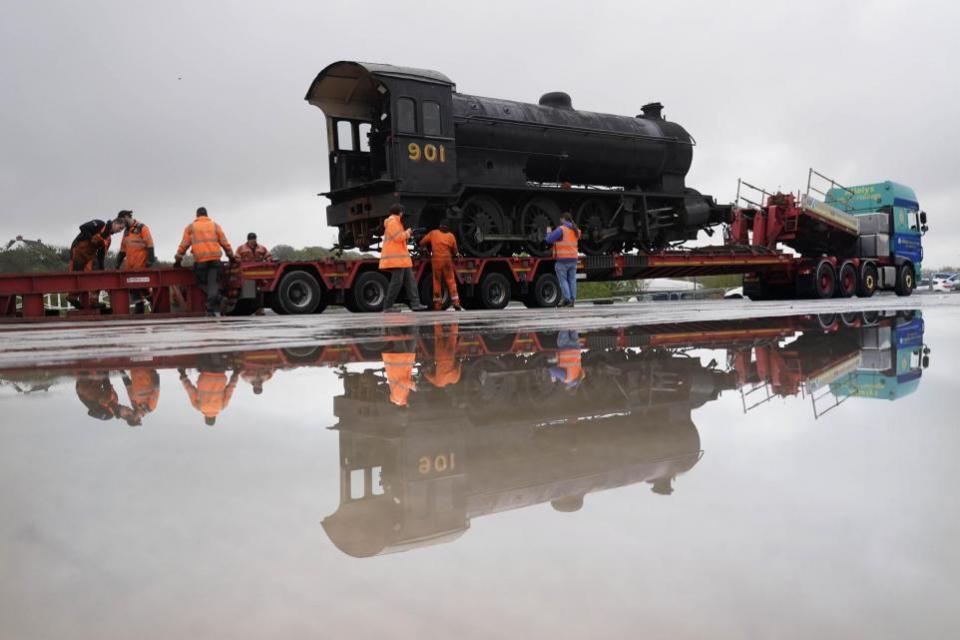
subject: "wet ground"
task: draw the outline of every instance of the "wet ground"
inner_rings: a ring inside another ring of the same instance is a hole
[[[960,428],[954,403],[960,351],[960,295],[849,303],[692,303],[579,308],[573,311],[363,316],[0,327],[0,514],[0,638],[337,637],[948,638],[960,621],[960,508],[953,494],[960,481]]]

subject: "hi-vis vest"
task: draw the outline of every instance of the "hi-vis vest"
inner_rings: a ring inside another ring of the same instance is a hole
[[[584,376],[582,366],[582,354],[578,347],[573,349],[563,349],[558,352],[558,367],[564,370],[565,376],[565,384],[569,385],[579,380]]]
[[[410,392],[416,389],[412,378],[413,368],[416,363],[416,353],[381,353],[390,390],[390,401],[399,406],[407,406]]]
[[[412,262],[407,245],[408,230],[404,230],[400,217],[395,214],[386,218],[384,225],[385,229],[379,264],[379,268],[384,269],[407,268],[412,267]]]
[[[189,246],[197,263],[217,261],[221,258],[221,245],[229,255],[233,251],[220,226],[208,217],[203,216],[198,218],[185,228],[182,240],[178,249],[177,256],[182,257]]]
[[[566,226],[561,226],[562,238],[554,244],[554,257],[557,259],[571,259],[575,260],[579,258],[578,245],[579,234],[572,229]]]

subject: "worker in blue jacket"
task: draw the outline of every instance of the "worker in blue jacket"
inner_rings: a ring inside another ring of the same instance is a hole
[[[555,229],[548,227],[546,231],[545,241],[554,246],[555,271],[558,278],[563,299],[558,306],[575,306],[577,284],[576,279],[579,255],[578,242],[581,235],[581,231],[574,222],[570,214],[565,212],[560,217],[561,225]]]

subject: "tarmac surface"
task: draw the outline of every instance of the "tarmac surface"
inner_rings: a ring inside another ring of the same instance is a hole
[[[0,325],[0,367],[53,365],[99,358],[211,353],[270,348],[288,348],[380,340],[385,329],[458,323],[462,330],[483,332],[567,329],[582,331],[630,325],[641,325],[884,310],[917,309],[960,306],[960,294],[921,294],[903,298],[885,294],[868,299],[806,300],[755,302],[747,300],[721,300],[621,303],[600,306],[585,301],[573,309],[532,310],[518,305],[499,311],[486,311],[361,314],[333,311],[307,316],[283,316],[271,315],[234,318],[151,319],[37,323]]]

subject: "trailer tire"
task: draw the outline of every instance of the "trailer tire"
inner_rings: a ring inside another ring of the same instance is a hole
[[[387,277],[376,271],[366,271],[357,277],[347,295],[350,297],[350,309],[357,312],[381,312],[386,299],[388,284]]]
[[[433,301],[433,283],[432,270],[425,270],[423,275],[418,285],[418,291],[421,304],[428,306],[432,310],[434,310]],[[442,295],[441,310],[446,310],[451,306],[452,302],[449,292],[444,284],[442,287]]]
[[[858,285],[857,270],[853,263],[849,262],[844,262],[838,273],[836,288],[836,296],[842,298],[849,298],[855,295]]]
[[[305,271],[297,270],[286,273],[281,279],[274,295],[274,299],[285,314],[309,314],[322,310],[324,303],[321,285],[313,275]]]
[[[546,273],[537,277],[532,284],[523,302],[528,308],[544,308],[555,307],[559,304],[561,296],[559,280],[555,274]]]
[[[479,290],[477,298],[481,307],[486,309],[497,310],[505,308],[509,303],[511,296],[511,288],[510,283],[506,276],[497,272],[489,272],[482,279],[479,286]]]
[[[895,289],[896,295],[903,297],[909,296],[915,287],[914,270],[912,264],[906,263],[898,267]]]
[[[877,267],[872,263],[868,262],[863,265],[858,281],[857,294],[858,297],[868,298],[873,296],[877,289],[878,277]]]
[[[827,260],[821,260],[815,271],[812,285],[814,298],[824,299],[833,297],[835,293],[837,282],[837,275],[832,263]]]

